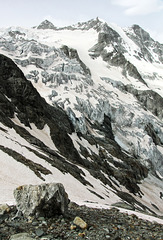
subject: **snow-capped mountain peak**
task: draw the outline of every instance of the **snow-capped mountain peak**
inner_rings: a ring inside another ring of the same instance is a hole
[[[131,28],[123,29],[114,24],[106,23],[97,18],[86,22],[63,28],[56,28],[47,21],[42,22],[37,28],[30,29],[16,28],[4,29],[0,31],[0,53],[9,57],[14,61],[16,65],[7,58],[1,55],[0,79],[1,89],[1,127],[0,125],[2,165],[3,165],[1,187],[3,184],[9,165],[17,166],[15,171],[21,176],[17,181],[11,173],[4,183],[10,187],[5,193],[9,196],[7,200],[13,200],[9,191],[18,184],[23,184],[27,172],[31,176],[25,183],[32,181],[36,183],[43,181],[62,181],[71,199],[83,203],[88,200],[102,204],[113,204],[117,202],[126,202],[131,208],[159,214],[163,214],[162,201],[159,197],[159,192],[162,192],[163,166],[163,78],[162,45],[152,39],[146,32],[136,25]],[[24,177],[19,170],[25,173]],[[149,195],[152,187],[153,192]]]

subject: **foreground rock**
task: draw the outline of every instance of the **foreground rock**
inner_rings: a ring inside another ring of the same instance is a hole
[[[66,214],[69,200],[68,201],[68,196],[62,184],[60,183],[49,183],[51,184],[31,185],[27,185],[21,186],[15,189],[14,192],[14,196],[16,200],[18,212],[22,212],[25,217],[34,216],[32,215],[51,217],[57,214]]]
[[[76,239],[103,240],[109,239],[112,240],[159,240],[163,239],[163,225],[159,224],[155,222],[152,223],[146,220],[139,219],[136,215],[130,215],[123,213],[119,212],[116,208],[108,209],[101,209],[89,208],[85,206],[81,206],[70,204],[68,209],[68,213],[65,217],[61,215],[52,217],[40,217],[34,216],[29,219],[20,216],[14,219],[13,218],[16,213],[16,207],[14,206],[11,207],[10,212],[5,213],[3,216],[0,216],[0,240],[56,240],[54,239],[61,240],[66,239],[71,240]],[[82,229],[78,227],[74,228],[75,229],[70,228],[76,216],[78,216],[84,220],[88,225],[87,229]]]

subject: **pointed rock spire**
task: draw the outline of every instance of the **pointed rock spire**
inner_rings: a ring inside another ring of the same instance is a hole
[[[42,22],[41,23],[37,28],[38,29],[56,29],[56,27],[52,24],[54,23],[49,22],[51,21],[45,20]]]

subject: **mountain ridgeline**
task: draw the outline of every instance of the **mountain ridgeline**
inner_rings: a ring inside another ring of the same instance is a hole
[[[9,191],[17,184],[41,182],[61,181],[64,185],[72,201],[79,195],[78,201],[120,206],[160,215],[163,214],[162,202],[159,193],[163,191],[162,185],[163,173],[163,60],[163,45],[153,40],[147,32],[137,25],[124,29],[97,19],[63,28],[58,28],[46,20],[37,27],[30,29],[24,29],[20,27],[0,30],[0,148],[2,171],[2,178],[6,176],[6,168],[14,166],[21,179],[15,181],[11,174],[5,184],[11,184]],[[22,171],[27,171],[28,178],[24,179]],[[152,187],[153,193],[149,197]]]

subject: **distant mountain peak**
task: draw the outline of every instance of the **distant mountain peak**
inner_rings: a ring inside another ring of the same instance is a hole
[[[78,23],[78,26],[81,27],[86,28],[84,29],[88,30],[92,28],[98,31],[99,27],[101,30],[101,24],[102,26],[104,22],[102,21],[97,17],[97,18],[92,19],[86,22],[80,23]]]
[[[54,24],[47,20],[45,20],[42,22],[41,23],[37,28],[38,29],[56,29],[56,26],[55,28]]]
[[[103,26],[105,22],[97,17],[95,18],[94,18],[90,20],[83,22],[79,22],[76,24],[62,28],[61,29],[77,30],[79,29],[82,30],[88,30],[93,29],[97,31],[98,32],[100,31],[102,26]]]

